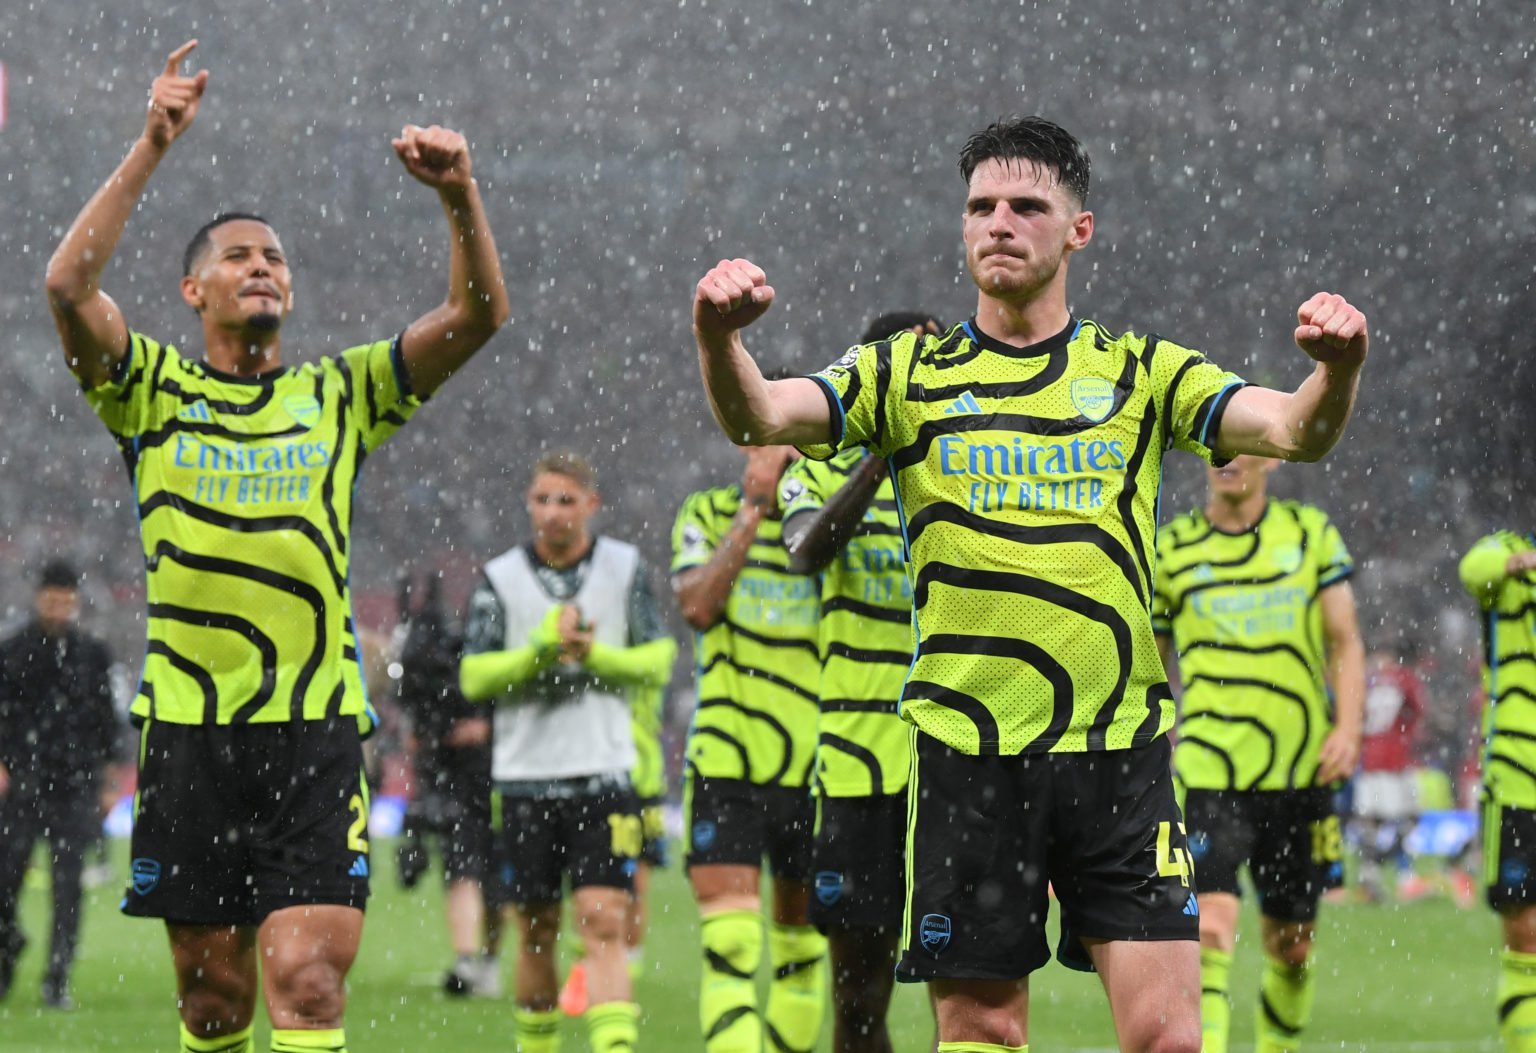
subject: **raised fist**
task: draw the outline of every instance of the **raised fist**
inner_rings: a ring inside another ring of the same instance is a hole
[[[391,141],[395,151],[408,172],[420,182],[435,189],[466,188],[471,182],[471,164],[467,141],[464,136],[454,130],[435,125],[425,128],[408,124],[403,128],[401,136]]]

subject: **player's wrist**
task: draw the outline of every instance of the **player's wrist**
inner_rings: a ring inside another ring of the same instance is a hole
[[[145,157],[157,162],[168,150],[175,136],[168,134],[162,138],[146,128],[130,149],[130,155],[137,155]]]

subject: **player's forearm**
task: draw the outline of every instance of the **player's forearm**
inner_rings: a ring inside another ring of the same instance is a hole
[[[1291,461],[1315,462],[1328,453],[1342,435],[1353,408],[1358,388],[1359,368],[1320,363],[1290,398],[1284,418],[1282,433],[1276,437],[1283,458]]]
[[[485,652],[466,656],[461,660],[459,671],[459,684],[461,693],[469,702],[484,702],[528,682],[555,659],[555,650],[530,644],[515,649]]]
[[[450,287],[446,303],[463,317],[463,331],[468,339],[487,340],[510,316],[510,307],[497,252],[477,184],[472,179],[466,187],[443,190],[440,195],[450,227]]]
[[[166,148],[140,137],[117,168],[88,201],[64,236],[49,262],[46,275],[46,288],[55,311],[66,311],[98,292],[100,277],[113,254],[150,177],[164,156]]]
[[[731,527],[707,563],[684,573],[674,580],[674,589],[681,614],[694,630],[705,631],[716,623],[722,615],[738,574],[745,565],[749,549],[755,538],[764,511],[755,505],[745,504],[737,512]]]
[[[1352,736],[1357,743],[1362,732],[1365,692],[1365,655],[1363,643],[1357,633],[1331,642],[1328,652],[1328,679],[1334,695],[1335,711],[1334,728]]]
[[[669,681],[677,653],[677,643],[669,637],[663,637],[640,644],[626,647],[610,646],[597,641],[592,644],[584,664],[588,670],[602,679],[632,686],[661,687]]]
[[[705,334],[696,328],[695,335],[699,353],[700,372],[713,415],[721,428],[734,444],[745,446],[771,445],[788,441],[778,435],[778,424],[768,385],[755,361],[747,351],[737,330],[722,337]]]
[[[846,483],[817,511],[796,516],[786,524],[785,533],[791,573],[816,574],[828,565],[847,542],[854,528],[861,520],[885,476],[885,463],[874,457],[866,457],[856,468]]]

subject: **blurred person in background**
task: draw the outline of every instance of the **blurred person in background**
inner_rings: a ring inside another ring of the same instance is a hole
[[[492,702],[492,768],[499,891],[515,908],[520,950],[515,974],[514,1041],[521,1053],[554,1053],[559,1039],[557,947],[566,882],[585,953],[586,1021],[593,1053],[617,1053],[635,1048],[639,1015],[625,949],[629,907],[645,832],[630,775],[636,759],[631,712],[632,694],[663,688],[670,678],[677,648],[663,624],[643,561],[634,545],[592,532],[592,521],[601,506],[595,471],[586,459],[566,451],[543,454],[532,466],[526,500],[533,538],[486,562],[483,581],[471,598],[459,684],[469,702]]]
[[[398,702],[409,724],[414,781],[397,852],[398,874],[401,885],[412,889],[429,867],[428,840],[436,841],[443,866],[445,916],[455,960],[443,979],[446,994],[492,996],[500,993],[500,967],[485,945],[488,920],[486,895],[491,854],[491,735],[489,715],[463,698],[457,683],[463,642],[440,604],[440,576],[428,574],[423,598],[412,606],[409,579],[401,584],[398,641],[393,647],[399,663]]]
[[[1353,818],[1360,855],[1358,878],[1359,893],[1367,902],[1378,903],[1387,899],[1383,867],[1390,859],[1396,866],[1396,896],[1404,902],[1423,897],[1429,886],[1415,873],[1405,844],[1419,816],[1417,761],[1418,736],[1425,709],[1423,682],[1411,665],[1389,651],[1375,650],[1368,656],[1360,762],[1353,789]]]
[[[254,213],[222,213],[196,231],[182,255],[181,301],[196,314],[204,353],[194,358],[133,328],[100,282],[153,175],[197,117],[211,74],[180,71],[196,40],[173,51],[150,87],[144,130],[67,230],[47,267],[46,289],[65,360],[123,454],[132,485],[146,566],[148,647],[133,716],[142,723],[131,881],[122,905],[126,914],[163,920],[175,969],[182,1053],[248,1053],[257,998],[264,995],[274,1053],[344,1052],[346,979],[358,952],[369,885],[369,789],[363,772],[362,726],[370,716],[348,582],[356,485],[361,466],[497,331],[510,310],[465,137],[447,128],[407,125],[391,144],[406,174],[434,192],[446,219],[446,295],[402,330],[299,365],[284,365],[281,328],[294,306],[294,273],[275,228]]]
[[[80,576],[72,564],[56,558],[44,565],[36,586],[32,617],[19,631],[0,642],[0,998],[4,998],[13,980],[18,957],[27,942],[19,927],[17,914],[20,891],[36,842],[47,844],[52,892],[52,936],[40,993],[43,1006],[58,1009],[71,1009],[70,976],[79,937],[84,854],[100,835],[102,816],[100,798],[120,731],[113,705],[110,677],[111,656],[104,642],[78,628]]]
[[[1343,881],[1342,827],[1333,802],[1338,784],[1353,773],[1359,753],[1364,692],[1364,654],[1350,579],[1355,567],[1337,529],[1319,508],[1267,496],[1268,478],[1278,461],[1246,454],[1207,469],[1207,505],[1176,518],[1158,532],[1153,626],[1170,679],[1183,684],[1173,768],[1185,791],[1184,816],[1198,882],[1203,1053],[1227,1053],[1230,1025],[1229,976],[1237,938],[1241,869],[1246,865],[1258,895],[1265,962],[1254,1026],[1257,1053],[1289,1053],[1311,1019],[1315,981],[1312,954],[1319,900]]]
[[[1503,943],[1496,1000],[1500,1030],[1507,1053],[1536,1053],[1536,532],[1500,531],[1478,540],[1458,565],[1461,581],[1478,605],[1484,620],[1482,792],[1483,880],[1488,904],[1501,915]]]
[[[809,920],[815,811],[809,785],[816,750],[820,665],[818,648],[819,586],[816,578],[790,569],[778,489],[786,468],[799,456],[787,445],[748,450],[740,483],[700,490],[684,498],[673,527],[672,587],[684,620],[694,629],[697,704],[686,747],[684,794],[685,863],[700,915],[702,965],[699,1012],[706,1053],[743,1053],[762,1049],[809,1050],[815,1043],[825,1011],[827,942]],[[760,884],[765,863],[772,879],[772,905],[766,943],[770,979],[767,1005],[760,1010],[756,976],[764,958],[764,922]]]

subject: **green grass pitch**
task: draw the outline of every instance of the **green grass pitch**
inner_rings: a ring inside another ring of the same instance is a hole
[[[1306,1049],[1371,1053],[1497,1053],[1498,1045],[1492,993],[1497,979],[1496,920],[1485,908],[1461,912],[1444,900],[1393,907],[1325,905],[1317,956],[1317,1006]],[[0,1049],[10,1053],[89,1051],[156,1053],[176,1048],[174,988],[163,930],[157,923],[123,918],[117,911],[118,887],[97,888],[89,894],[74,988],[78,1008],[70,1012],[44,1011],[37,1000],[47,926],[45,881],[35,872],[24,895],[22,916],[31,940],[9,998],[0,1005]],[[451,1001],[437,987],[450,958],[442,916],[440,884],[429,875],[414,892],[401,891],[394,879],[392,843],[378,841],[373,855],[379,863],[361,953],[350,979],[347,1031],[352,1053],[511,1051],[510,999]],[[641,1049],[701,1052],[695,996],[698,974],[696,919],[686,883],[676,868],[655,877],[647,964],[636,993],[643,1009]],[[1032,986],[1031,1049],[1056,1051],[1110,1051],[1116,1046],[1098,980],[1052,965],[1035,974]],[[1251,1049],[1251,1023],[1260,966],[1256,940],[1240,940],[1233,980],[1234,1053]],[[927,1051],[932,1029],[921,988],[900,987],[891,1021],[897,1053]],[[562,1048],[571,1053],[587,1048],[580,1021],[567,1021]],[[258,1013],[257,1050],[266,1049],[267,1027]],[[126,848],[116,845],[118,874],[126,873]],[[1256,917],[1244,915],[1244,933],[1256,932]],[[826,1032],[817,1049],[831,1049]]]

